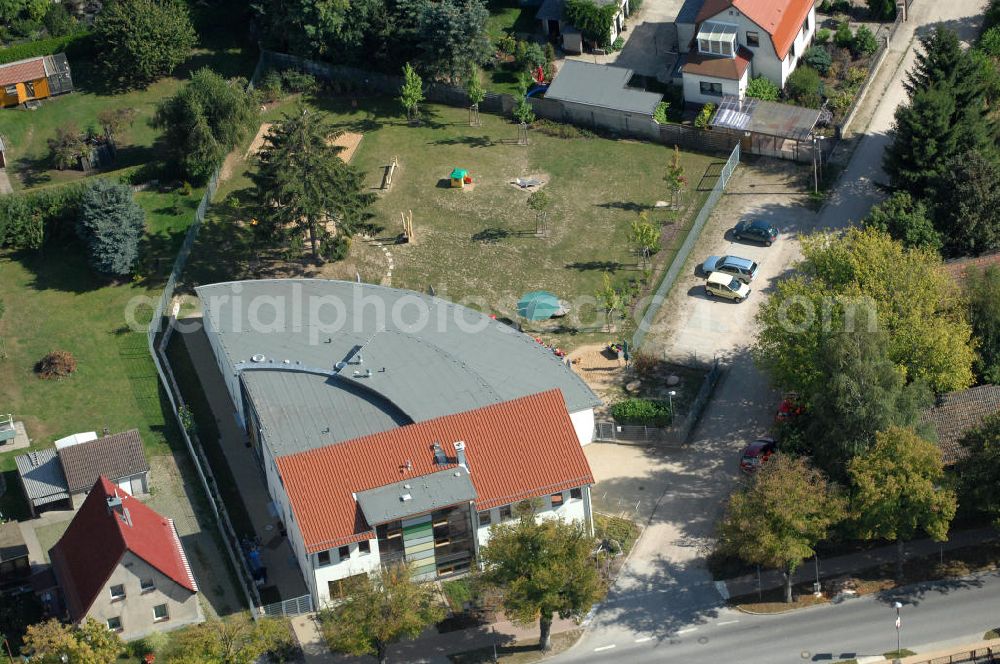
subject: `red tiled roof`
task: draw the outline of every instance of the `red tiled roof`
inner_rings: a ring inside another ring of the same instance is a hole
[[[938,435],[938,444],[941,449],[944,463],[950,465],[962,459],[966,453],[960,442],[966,433],[980,426],[986,418],[1000,412],[1000,385],[981,385],[962,391],[948,393],[940,397],[938,404],[924,413],[923,420],[935,428]]]
[[[37,58],[19,61],[3,65],[0,65],[0,86],[5,86],[28,81],[32,81],[46,77],[43,57],[37,57]]]
[[[276,461],[309,554],[373,536],[370,528],[352,494],[457,466],[457,464],[435,465],[432,443],[439,442],[449,460],[455,459],[454,441],[465,441],[468,471],[477,495],[476,508],[482,510],[593,483],[593,477],[558,389],[431,420],[297,454],[280,457]]]
[[[963,258],[950,261],[943,264],[944,271],[953,279],[957,281],[963,280],[971,269],[977,268],[981,270],[994,265],[1000,266],[1000,252],[997,252],[976,257]]]
[[[705,0],[696,20],[699,24],[703,21],[712,19],[730,7],[734,7],[770,35],[778,59],[784,59],[814,4],[813,0]],[[725,22],[725,16],[716,19]]]
[[[197,592],[198,588],[172,522],[156,513],[102,476],[98,480],[62,537],[50,551],[50,557],[66,599],[71,618],[75,623],[84,617],[126,552],[131,552],[189,591]],[[107,498],[115,495],[121,497],[123,509],[127,509],[131,526],[125,523],[123,517],[111,512],[107,505]]]
[[[739,47],[734,58],[721,56],[705,55],[693,50],[687,55],[687,60],[683,66],[683,72],[692,74],[739,81],[746,71],[753,56],[752,52],[745,48]]]

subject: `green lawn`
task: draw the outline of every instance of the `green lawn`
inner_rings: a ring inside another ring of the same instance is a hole
[[[118,142],[118,157],[108,170],[118,170],[159,160],[161,147],[157,142],[160,132],[150,124],[158,102],[176,92],[194,69],[209,66],[229,76],[241,75],[249,78],[255,65],[256,54],[232,47],[211,51],[202,49],[195,51],[189,61],[180,67],[172,77],[166,77],[141,90],[123,91],[110,90],[103,83],[100,67],[91,61],[71,61],[75,92],[46,100],[34,111],[17,108],[0,110],[0,130],[7,146],[8,170],[15,191],[41,186],[77,181],[87,176],[78,169],[57,170],[51,167],[48,144],[58,128],[73,124],[82,132],[90,128],[99,131],[98,114],[105,109],[134,108],[137,112],[134,122],[123,133]]]
[[[491,0],[486,4],[490,14],[486,24],[487,32],[493,42],[503,34],[519,35],[525,36],[539,31],[539,23],[534,19],[538,9],[538,5],[523,6],[516,0]]]
[[[578,308],[556,329],[554,321],[531,329],[566,346],[604,339],[603,319],[591,301],[607,270],[618,285],[648,281],[626,241],[627,231],[640,210],[647,210],[652,220],[664,224],[664,247],[656,270],[661,271],[683,238],[707,191],[690,191],[685,196],[686,211],[675,221],[672,213],[651,207],[668,196],[662,175],[672,153],[668,147],[649,143],[599,138],[562,139],[530,131],[530,146],[516,145],[517,127],[501,117],[482,114],[483,127],[469,127],[467,109],[430,105],[423,107],[429,118],[422,127],[407,127],[394,100],[364,99],[355,110],[345,100],[321,99],[312,104],[328,111],[342,129],[365,134],[352,163],[361,169],[370,188],[380,186],[385,164],[398,155],[401,165],[390,191],[381,194],[373,210],[382,238],[400,233],[399,212],[412,210],[416,243],[391,247],[394,265],[391,285],[426,292],[430,286],[441,296],[458,301],[466,300],[482,310],[513,318],[519,295],[535,289],[549,289]],[[278,252],[248,246],[240,240],[238,221],[247,222],[247,214],[216,203],[194,255],[186,281],[195,284],[262,274],[247,268],[250,259],[279,259]],[[363,280],[378,283],[386,275],[387,262],[369,243],[357,237],[346,261],[326,266],[319,276],[353,278],[358,272]],[[534,236],[534,215],[526,206],[528,193],[510,184],[516,177],[534,176],[549,181],[543,189],[552,200],[544,238]],[[717,158],[685,153],[681,154],[690,182],[712,187],[703,177]],[[475,186],[463,191],[447,187],[447,176],[455,166],[468,169]],[[242,174],[223,187],[220,199],[232,192],[247,199],[246,178]],[[297,272],[291,264],[286,274]]]

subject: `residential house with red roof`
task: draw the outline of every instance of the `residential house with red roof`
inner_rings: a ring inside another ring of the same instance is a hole
[[[814,0],[704,0],[692,23],[686,24],[682,18],[678,22],[679,46],[686,60],[681,67],[685,100],[689,103],[718,103],[725,94],[742,98],[751,77],[763,76],[782,88],[809,45],[816,29]]]
[[[539,518],[561,517],[591,530],[590,486],[594,481],[581,446],[594,440],[594,407],[601,402],[563,360],[533,338],[479,312],[428,295],[368,284],[310,279],[285,279],[234,282],[197,287],[207,339],[232,398],[234,419],[246,429],[247,444],[262,468],[273,510],[284,529],[315,604],[321,605],[339,594],[343,580],[400,560],[414,565],[419,578],[437,578],[471,568],[493,525],[514,518],[519,503],[531,501]]]
[[[153,632],[166,631],[204,620],[198,599],[198,587],[172,520],[161,516],[102,475],[96,482],[60,540],[49,551],[52,567],[63,598],[69,620],[78,624],[89,616],[118,632],[124,640],[140,638]]]

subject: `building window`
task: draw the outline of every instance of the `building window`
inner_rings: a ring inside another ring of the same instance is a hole
[[[370,554],[370,543],[367,539],[358,543],[358,549],[360,555],[366,555]]]
[[[158,622],[165,621],[169,619],[168,609],[166,604],[161,604],[153,607],[153,612],[154,622]]]
[[[112,600],[120,600],[125,598],[126,596],[125,588],[123,584],[118,584],[110,586],[110,594]]]
[[[317,565],[320,567],[326,566],[331,564],[330,551],[326,550],[327,551],[322,551],[317,554]]]
[[[754,47],[760,47],[759,33],[755,31],[746,31],[746,42],[747,46]]]
[[[33,82],[28,81],[24,83],[26,96],[31,97],[35,97],[35,88]]]
[[[487,526],[492,523],[491,510],[486,510],[478,512],[479,526]]]
[[[146,579],[142,579],[140,583],[142,593],[143,592],[149,592],[155,590],[155,581],[151,578]]]
[[[120,616],[116,616],[107,619],[107,625],[108,629],[112,631],[119,632],[123,629],[122,621]]]
[[[804,37],[808,32],[810,28],[809,18],[808,14],[802,26],[802,33]]]
[[[5,94],[13,96],[17,94],[17,89],[16,85],[9,85],[4,88]]]
[[[795,59],[796,55],[796,51],[795,42],[793,41],[790,47],[789,53],[791,58]]]
[[[349,559],[350,555],[350,550],[348,545],[338,547],[338,555],[341,560]]]
[[[564,502],[564,498],[562,493],[558,493],[550,495],[551,505],[554,510],[555,509],[562,506]]]
[[[574,488],[570,490],[570,498],[574,500],[582,500],[582,488]]]
[[[510,505],[506,505],[499,508],[499,512],[500,522],[503,522],[512,519],[512,510]]]
[[[699,41],[699,51],[706,53],[710,52],[710,48],[709,41],[704,39]]]
[[[700,92],[705,95],[722,96],[722,83],[713,83],[702,81],[700,83]]]

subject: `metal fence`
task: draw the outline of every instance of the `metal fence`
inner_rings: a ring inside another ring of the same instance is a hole
[[[687,414],[683,420],[668,427],[649,427],[641,425],[627,425],[609,421],[599,421],[595,423],[595,440],[629,444],[653,444],[667,446],[681,446],[686,444],[690,435],[700,418],[715,387],[725,370],[716,357],[703,381],[698,393],[693,401]]]
[[[722,168],[717,181],[695,219],[685,240],[672,261],[650,302],[633,336],[632,348],[639,349],[653,321],[667,297],[715,206],[721,197],[727,184],[740,160],[740,146],[737,142]]]
[[[148,348],[189,454],[218,526],[229,559],[241,582],[241,591],[254,619],[263,614],[259,608],[262,603],[223,500],[217,489],[217,483],[197,435],[187,431],[181,414],[186,406],[166,356],[165,349],[173,331],[177,310],[173,302],[175,290],[218,185],[219,169],[217,168],[210,179],[176,257],[169,276],[158,301],[147,329]],[[252,89],[262,70],[262,64],[260,60],[247,87]]]
[[[279,617],[284,616],[289,617],[312,612],[314,608],[312,596],[308,594],[299,597],[261,606],[259,609],[261,615],[269,617]]]
[[[940,657],[915,662],[912,664],[995,664],[1000,663],[1000,649],[992,647],[984,647]]]

